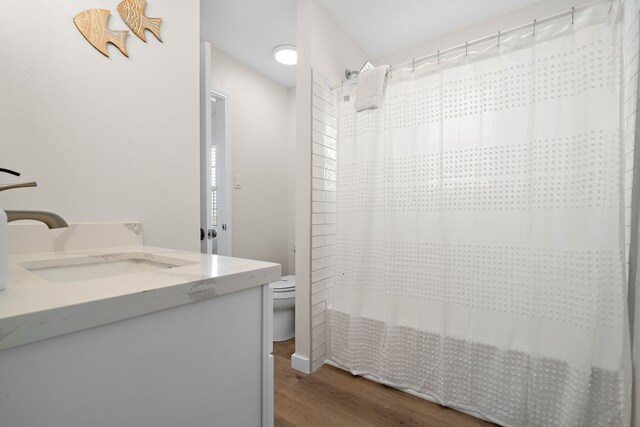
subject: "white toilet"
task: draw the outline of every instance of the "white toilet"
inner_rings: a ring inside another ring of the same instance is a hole
[[[283,276],[281,280],[277,282],[270,283],[270,286],[273,291],[273,337],[274,341],[287,341],[295,336],[295,275],[289,275]]]

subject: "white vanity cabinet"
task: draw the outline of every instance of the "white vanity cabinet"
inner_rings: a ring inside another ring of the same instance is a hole
[[[0,425],[10,427],[97,427],[128,426],[135,427],[268,426],[273,425],[273,360],[270,322],[272,317],[270,290],[268,286],[260,286],[140,316],[0,351]]]
[[[73,226],[55,233],[50,244],[54,251],[44,244],[33,250],[15,244],[9,259],[9,285],[0,295],[0,427],[139,427],[272,426],[273,422],[272,294],[267,284],[280,279],[280,265],[271,263],[144,246],[134,226],[126,224]],[[107,247],[85,247],[97,235],[110,237],[104,243],[110,243],[119,232],[129,239],[129,246]],[[152,271],[125,273],[112,266],[135,264],[138,259],[165,265]],[[41,242],[50,235],[44,229],[18,228],[20,237],[35,233],[34,242]],[[37,269],[46,265],[47,275]]]

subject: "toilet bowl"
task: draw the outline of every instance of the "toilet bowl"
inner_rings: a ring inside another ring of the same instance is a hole
[[[273,341],[285,341],[295,337],[295,275],[283,276],[281,281],[270,283],[270,287],[273,291]]]

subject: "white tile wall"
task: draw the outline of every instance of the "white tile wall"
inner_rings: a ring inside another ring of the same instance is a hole
[[[311,241],[311,309],[312,346],[311,354],[313,371],[324,363],[326,356],[326,305],[333,295],[335,278],[336,248],[336,164],[337,153],[336,149],[337,125],[336,95],[330,91],[331,83],[318,73],[313,70],[312,123],[312,199],[311,222],[312,226]]]

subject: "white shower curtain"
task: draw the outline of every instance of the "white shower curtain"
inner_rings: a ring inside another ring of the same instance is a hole
[[[393,72],[381,109],[355,113],[353,86],[339,90],[337,269],[335,295],[329,306],[330,360],[357,374],[366,374],[384,383],[414,391],[437,402],[483,416],[504,425],[626,425],[629,384],[624,373],[629,361],[625,306],[623,173],[620,6],[607,1],[569,17],[530,29],[503,38],[498,46],[481,46],[429,64]]]

